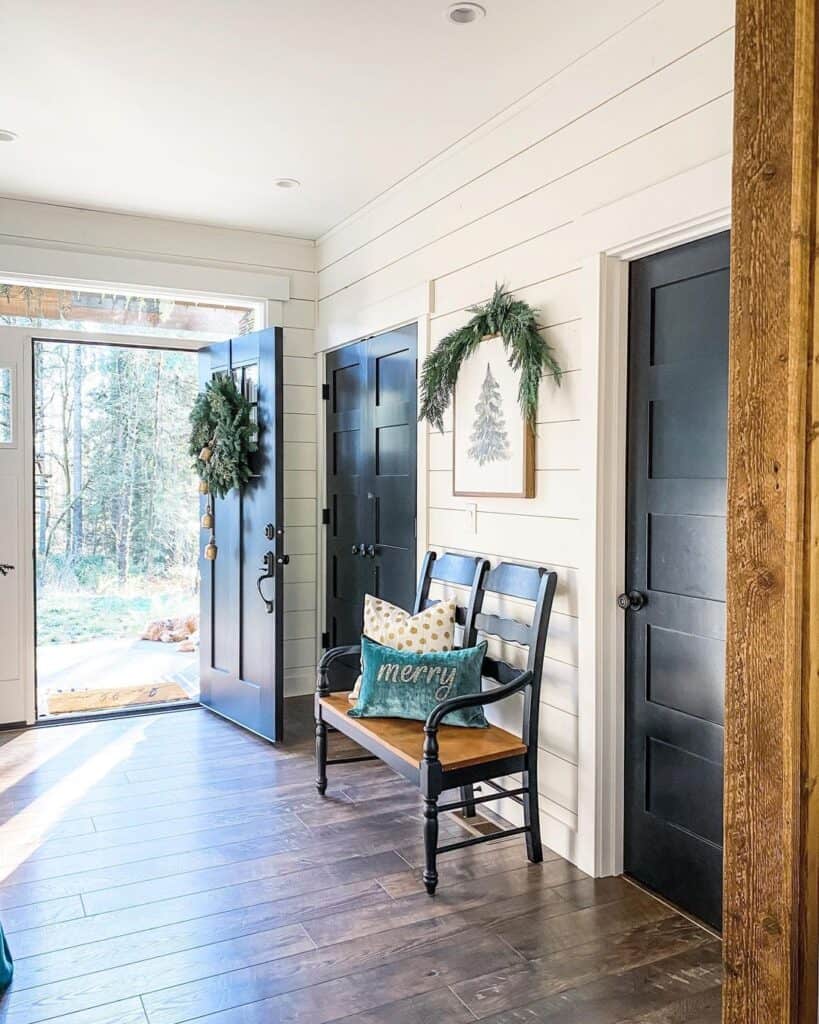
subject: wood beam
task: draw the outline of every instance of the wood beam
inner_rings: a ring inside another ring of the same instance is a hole
[[[731,336],[728,525],[728,628],[726,690],[724,939],[725,975],[723,1014],[724,1024],[817,1024],[817,996],[819,889],[817,882],[818,829],[816,780],[819,758],[817,732],[819,564],[819,386],[814,382],[819,324],[816,301],[817,149],[817,0],[737,0],[737,18],[731,276]]]

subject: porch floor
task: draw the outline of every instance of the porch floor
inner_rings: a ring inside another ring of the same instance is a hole
[[[181,652],[178,645],[126,638],[100,638],[69,644],[42,644],[37,649],[37,701],[39,718],[50,716],[48,700],[50,694],[121,687],[153,685],[166,682],[177,683],[194,702],[199,700],[199,652]]]
[[[711,935],[621,879],[592,880],[551,852],[543,865],[528,865],[521,839],[479,846],[441,857],[439,894],[430,899],[421,886],[421,817],[417,791],[377,762],[331,767],[326,799],[315,795],[310,699],[288,700],[289,739],[277,749],[201,709],[0,734],[0,914],[16,963],[15,982],[0,1003],[0,1021],[21,1024],[46,1020],[63,1024],[170,1024],[203,1018],[210,1024],[328,1024],[435,1024],[473,1021],[613,1024],[619,1021],[702,1024],[719,1021],[720,945]],[[446,814],[442,834],[460,835],[464,826]]]

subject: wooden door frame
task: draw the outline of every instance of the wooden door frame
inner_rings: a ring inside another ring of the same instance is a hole
[[[819,635],[819,406],[816,269],[817,216],[817,84],[819,4],[814,0],[738,0],[735,77],[729,445],[728,610],[726,696],[724,944],[725,974],[723,1017],[725,1024],[815,1024],[817,1017],[819,822]]]

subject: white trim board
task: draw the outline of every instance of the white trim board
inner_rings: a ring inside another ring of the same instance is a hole
[[[90,289],[102,285],[107,289],[139,289],[171,291],[179,295],[211,295],[215,298],[234,297],[287,301],[290,297],[290,278],[280,273],[256,271],[182,259],[160,259],[137,256],[126,256],[64,248],[46,247],[0,241],[0,278],[6,274],[48,281],[55,287],[65,282],[84,281]]]

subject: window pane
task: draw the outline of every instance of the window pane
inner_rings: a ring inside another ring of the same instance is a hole
[[[10,444],[14,442],[13,431],[13,377],[11,367],[0,367],[0,444]]]
[[[0,282],[0,324],[51,329],[86,331],[102,330],[107,333],[122,333],[174,338],[188,336],[215,341],[248,333],[256,329],[257,309],[254,303],[221,304],[207,301],[37,287]]]

